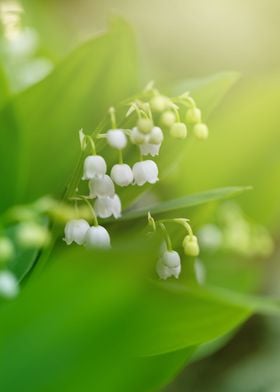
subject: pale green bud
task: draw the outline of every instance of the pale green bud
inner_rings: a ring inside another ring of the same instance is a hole
[[[201,121],[201,110],[197,108],[189,108],[186,114],[186,122],[192,124],[200,123]]]
[[[153,123],[151,119],[145,118],[140,118],[138,121],[137,126],[140,132],[144,133],[145,134],[150,133],[153,127]]]
[[[199,123],[194,126],[193,131],[196,138],[200,140],[206,140],[208,137],[208,129],[207,125],[203,123]]]
[[[161,115],[160,121],[162,125],[163,126],[169,128],[176,122],[176,116],[174,112],[170,110],[166,111]]]
[[[181,122],[177,122],[175,123],[174,123],[170,130],[170,135],[175,138],[180,139],[185,139],[187,135],[187,128],[185,124]]]
[[[1,237],[0,240],[0,262],[5,262],[10,260],[13,256],[15,251],[14,250],[14,246],[12,242],[9,238],[5,237]]]
[[[152,111],[157,112],[161,112],[165,110],[167,108],[168,104],[168,98],[164,96],[160,95],[155,95],[150,101],[150,106],[152,110]]]
[[[44,246],[48,244],[50,239],[50,234],[47,228],[37,223],[33,222],[23,222],[18,226],[17,233],[17,240],[20,245],[27,248],[39,248]]]
[[[196,236],[192,235],[188,235],[184,238],[183,243],[183,245],[184,251],[187,256],[191,256],[195,257],[199,255],[199,246],[198,241]]]
[[[131,131],[130,137],[130,141],[134,144],[142,144],[146,142],[146,138],[148,138],[148,136],[143,134],[142,131],[141,133],[137,127],[134,127]]]

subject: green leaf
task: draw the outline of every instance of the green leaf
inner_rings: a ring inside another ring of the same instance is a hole
[[[278,308],[259,300],[212,288],[190,287],[177,283],[146,283],[144,277],[153,266],[156,253],[149,242],[137,243],[128,238],[129,245],[134,251],[132,258],[131,249],[117,248],[108,252],[90,252],[78,247],[54,254],[49,268],[42,273],[32,277],[20,296],[14,302],[3,304],[0,309],[0,365],[1,383],[3,390],[26,390],[33,392],[46,388],[45,374],[48,375],[47,388],[54,391],[97,390],[124,391],[138,390],[136,386],[151,387],[164,384],[189,358],[194,346],[211,341],[227,333],[249,317],[256,310],[274,313]],[[137,354],[143,355],[140,360]]]
[[[143,315],[149,327],[145,334],[139,342],[139,350],[142,355],[156,355],[174,351],[188,347],[198,345],[212,341],[226,334],[248,318],[251,314],[256,313],[280,315],[280,302],[269,299],[247,296],[217,288],[189,287],[181,284],[168,282],[154,286],[146,297],[147,303],[143,305],[145,310]]]
[[[147,207],[126,212],[123,215],[122,220],[130,220],[139,218],[146,217],[149,211],[153,215],[161,214],[169,212],[173,212],[181,210],[199,205],[210,202],[224,199],[234,197],[250,189],[250,187],[227,187],[208,191],[196,194],[185,196],[177,199],[169,200],[148,206]]]
[[[0,114],[0,126],[4,135],[1,145],[1,168],[5,176],[5,197],[1,204],[2,209],[12,204],[14,200],[21,203],[30,201],[50,192],[56,196],[60,196],[77,164],[79,152],[78,130],[83,127],[88,132],[92,131],[104,116],[110,106],[135,93],[138,89],[137,57],[135,53],[133,37],[129,28],[122,20],[115,20],[110,32],[100,36],[83,45],[68,57],[44,80],[16,97]],[[20,143],[16,143],[17,137]]]

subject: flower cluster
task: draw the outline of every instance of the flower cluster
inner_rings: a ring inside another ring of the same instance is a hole
[[[192,229],[189,223],[188,219],[182,218],[178,218],[155,221],[149,212],[148,217],[148,223],[152,228],[154,232],[160,230],[163,236],[164,242],[161,248],[160,256],[157,262],[156,271],[159,277],[164,280],[168,278],[173,277],[178,278],[181,272],[181,258],[178,252],[173,249],[172,242],[169,234],[166,227],[166,223],[173,223],[181,225],[185,229],[187,233],[184,238],[182,244],[183,249],[186,256],[197,257],[200,251],[198,242],[197,238],[193,233]]]
[[[29,205],[14,206],[7,210],[2,217],[0,228],[0,297],[12,298],[17,295],[19,288],[17,278],[11,270],[11,266],[15,263],[18,256],[25,250],[37,250],[47,245],[50,240],[50,233],[46,225],[47,221],[45,215],[56,205],[55,201],[47,197],[35,201],[35,202]]]
[[[170,98],[162,95],[150,84],[138,98],[128,104],[129,108],[125,116],[121,120],[117,127],[116,114],[114,107],[109,109],[110,124],[104,131],[97,130],[91,135],[85,135],[82,129],[79,133],[82,151],[92,150],[84,159],[82,180],[88,182],[89,191],[87,195],[74,194],[70,198],[76,202],[83,201],[88,205],[92,213],[93,224],[91,225],[84,219],[72,219],[65,225],[65,242],[69,245],[74,242],[79,245],[83,245],[89,248],[107,248],[111,246],[110,236],[107,230],[99,224],[98,218],[104,219],[112,217],[116,219],[120,218],[122,213],[122,204],[120,196],[116,191],[116,187],[123,188],[133,185],[140,186],[147,184],[155,184],[159,179],[159,172],[157,164],[154,158],[159,155],[162,144],[166,136],[181,139],[186,138],[188,124],[193,125],[194,134],[200,139],[206,138],[208,134],[207,126],[201,122],[201,111],[196,106],[195,102],[188,93],[178,97]],[[176,252],[168,249],[167,253],[162,256],[161,268],[158,267],[160,277],[179,276],[180,270],[180,259]],[[106,146],[118,152],[118,162],[108,169],[108,161],[106,162],[106,154],[96,154],[98,143],[103,143],[102,147]],[[138,148],[139,159],[130,164],[124,161],[124,150],[129,146]],[[195,247],[198,247],[195,237],[191,234],[184,239],[184,248],[188,254],[196,253]],[[185,122],[181,121],[181,116],[185,116]],[[172,258],[172,262],[167,261]]]

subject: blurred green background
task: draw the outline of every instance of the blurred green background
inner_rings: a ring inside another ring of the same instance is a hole
[[[23,25],[35,29],[39,43],[37,51],[32,56],[41,62],[33,65],[30,79],[30,71],[21,78],[17,70],[32,69],[22,59],[1,57],[1,61],[10,81],[6,87],[7,96],[41,79],[69,53],[93,35],[107,29],[108,18],[114,14],[123,16],[131,25],[135,33],[138,45],[138,56],[141,66],[141,86],[153,78],[159,86],[167,90],[178,81],[184,80],[184,85],[188,86],[187,79],[208,77],[208,75],[226,71],[240,72],[240,78],[207,120],[211,135],[205,144],[191,139],[181,161],[180,169],[167,174],[164,184],[159,184],[158,189],[166,199],[213,188],[234,185],[253,185],[253,190],[241,196],[237,200],[249,221],[264,225],[268,228],[276,244],[275,251],[266,259],[253,258],[244,260],[240,255],[234,254],[228,268],[224,256],[205,255],[205,260],[212,282],[222,286],[255,291],[274,296],[280,293],[279,276],[280,198],[280,119],[279,114],[280,92],[280,53],[278,49],[280,32],[280,2],[276,0],[259,1],[223,0],[203,1],[166,0],[120,1],[24,0],[20,3],[10,2],[22,20]],[[195,391],[252,392],[276,392],[280,390],[280,378],[278,372],[280,338],[279,320],[256,315],[221,349],[211,355],[192,364],[167,387],[167,392]],[[215,204],[201,209],[193,209],[190,214],[198,229],[203,222],[215,223],[217,210]],[[234,272],[235,265],[241,266],[235,274],[244,274],[232,284],[230,274]],[[175,148],[168,157],[171,166],[176,157]],[[131,83],[124,76],[122,83]],[[103,100],[100,104],[100,110],[104,109]],[[216,269],[220,272],[219,277],[215,276]],[[260,264],[262,277],[258,276]],[[114,352],[116,362],[118,357]]]

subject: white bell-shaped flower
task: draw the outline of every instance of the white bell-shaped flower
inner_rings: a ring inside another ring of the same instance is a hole
[[[78,243],[76,244],[82,245],[84,242],[86,233],[90,226],[89,225],[87,221],[83,219],[73,219],[75,220],[71,220],[66,224],[64,232],[65,232],[65,236],[64,241],[65,241],[67,245],[69,245],[73,242]]]
[[[164,250],[162,255],[159,259],[156,266],[156,271],[160,279],[164,279],[165,280],[170,277],[174,276],[177,280],[179,276],[181,271],[181,260],[179,255],[178,252],[171,250],[172,251]]]
[[[141,154],[145,156],[148,155],[155,156],[159,154],[160,147],[164,137],[161,128],[157,127],[153,127],[150,133],[145,137],[145,141],[141,143],[138,143],[140,148]]]
[[[133,172],[134,180],[135,184],[141,186],[148,182],[148,183],[153,184],[157,182],[158,180],[158,168],[155,162],[151,160],[145,160],[147,161],[143,161],[135,163],[132,170]]]
[[[106,162],[102,156],[95,155],[91,155],[86,158],[84,162],[84,168],[82,180],[88,180],[104,176],[106,174],[107,168]]]
[[[90,197],[92,198],[99,197],[113,197],[115,193],[115,189],[114,184],[112,180],[109,175],[105,175],[102,177],[91,179],[89,182]]]
[[[132,170],[129,165],[125,164],[117,164],[112,167],[111,173],[111,177],[114,182],[118,185],[122,187],[124,187],[130,185],[133,181],[133,174]]]
[[[159,145],[162,143],[164,138],[163,133],[160,127],[153,127],[153,128],[149,136],[149,143]]]
[[[19,289],[18,286],[17,281],[14,275],[9,271],[4,270],[0,272],[0,296],[6,297],[7,298],[11,298],[15,297],[18,293]]]
[[[174,268],[179,266],[181,262],[180,256],[177,252],[173,250],[169,251],[166,250],[161,257],[163,264],[170,268]]]
[[[107,218],[113,215],[115,219],[118,219],[121,215],[121,202],[119,197],[116,193],[113,197],[105,197],[97,198],[95,202],[94,208],[96,213],[98,217],[103,218]]]
[[[107,230],[102,226],[98,225],[99,226],[93,226],[88,229],[85,238],[85,246],[88,248],[104,248],[102,249],[110,248],[110,236]]]
[[[121,150],[125,148],[127,144],[127,138],[123,130],[121,129],[111,129],[113,130],[109,130],[106,135],[107,137],[107,141],[110,146],[117,149]]]
[[[148,135],[141,133],[137,127],[135,127],[131,130],[130,139],[133,144],[141,145],[139,144],[147,143],[148,141]]]
[[[159,143],[158,145],[156,144],[145,143],[140,145],[139,144],[141,154],[144,156],[149,155],[153,156],[153,157],[159,154],[159,151],[161,146]]]

